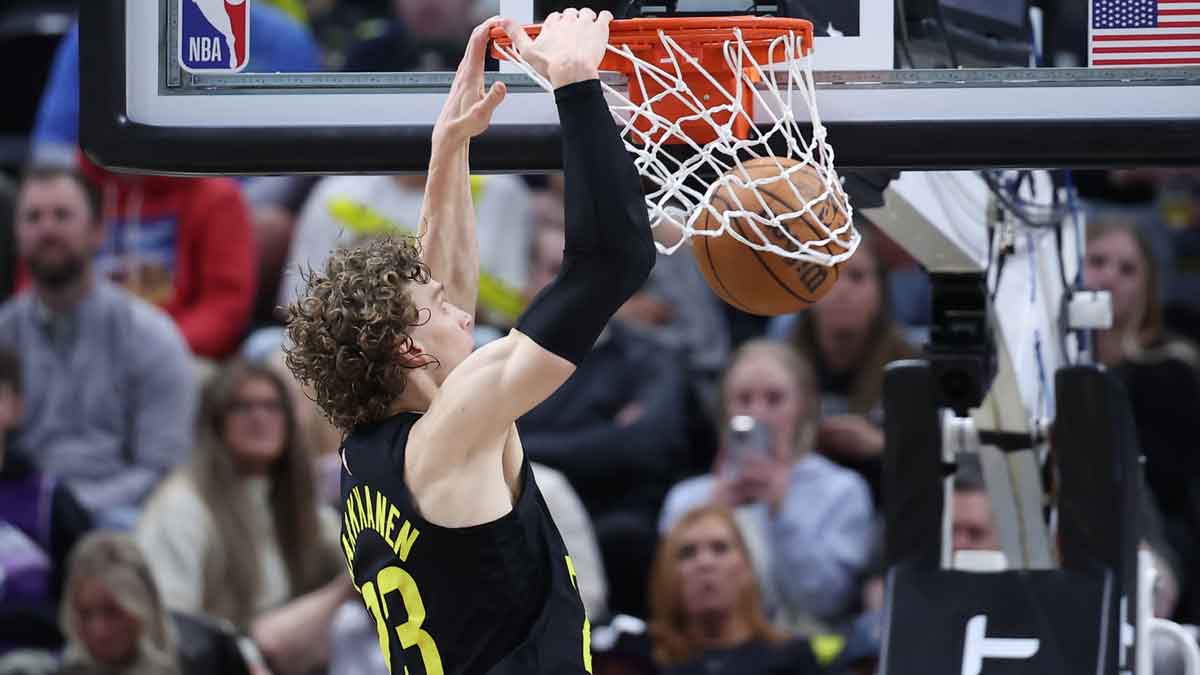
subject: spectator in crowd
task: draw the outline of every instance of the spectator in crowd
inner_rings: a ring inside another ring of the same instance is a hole
[[[630,329],[618,316],[610,322],[587,358],[557,392],[518,421],[525,451],[531,460],[561,471],[589,510],[610,584],[611,610],[644,617],[644,588],[657,535],[654,523],[666,491],[679,474],[678,469],[688,450],[687,370],[684,355],[644,333]],[[534,297],[562,263],[562,232],[552,226],[539,228],[525,296]]]
[[[23,372],[33,374],[24,384],[25,407],[16,447],[41,470],[64,480],[102,525],[129,527],[142,501],[168,470],[180,462],[192,443],[191,426],[195,403],[195,384],[186,345],[168,316],[94,274],[93,260],[104,236],[98,193],[90,181],[74,170],[59,168],[33,168],[22,181],[15,219],[19,254],[31,278],[31,288],[0,306],[0,342],[19,353]]]
[[[1128,218],[1136,221],[1138,230],[1149,243],[1154,254],[1162,324],[1174,337],[1200,344],[1200,275],[1196,275],[1194,262],[1200,252],[1200,167],[1142,167],[1111,170],[1072,171],[1071,178],[1086,209],[1105,220]]]
[[[687,512],[669,529],[657,548],[650,591],[651,618],[649,632],[653,646],[653,655],[665,675],[760,675],[821,673],[835,661],[850,655],[842,653],[846,643],[838,639],[812,640],[802,637],[789,637],[774,627],[765,612],[748,547],[730,511],[720,506],[706,506]]]
[[[39,107],[32,136],[33,158],[42,163],[56,162],[69,165],[75,163],[79,137],[79,29],[76,25],[62,41],[57,51]],[[252,37],[246,72],[309,72],[321,70],[320,49],[306,29],[278,9],[262,2],[250,2],[249,29]]]
[[[304,673],[327,662],[329,627],[335,610],[354,591],[339,559],[337,515],[319,502],[311,458],[300,442],[286,383],[267,367],[233,360],[216,373],[203,390],[197,428],[197,442],[191,463],[170,477],[150,500],[136,533],[168,607],[177,611],[208,614],[226,620],[253,638],[275,673]]]
[[[785,337],[815,368],[821,396],[821,420],[817,436],[817,447],[839,463],[857,471],[867,480],[876,503],[881,503],[881,481],[883,438],[883,412],[881,398],[884,366],[891,361],[914,357],[918,352],[903,339],[901,328],[893,320],[886,272],[876,249],[878,234],[860,225],[865,237],[854,255],[842,265],[838,280],[826,296],[795,320]]]
[[[102,187],[102,204],[107,236],[96,257],[99,271],[148,302],[164,309],[174,320],[195,356],[216,361],[232,353],[245,333],[254,301],[255,267],[255,245],[250,216],[236,182],[226,178],[186,178],[116,174],[102,169],[82,158],[83,170]]]
[[[858,577],[867,564],[873,537],[873,509],[869,490],[859,475],[840,467],[814,451],[815,431],[819,423],[819,400],[812,366],[786,344],[759,339],[744,343],[732,357],[722,384],[723,419],[727,422],[736,416],[750,416],[769,430],[769,450],[764,454],[735,458],[730,451],[728,431],[710,473],[685,480],[671,489],[661,513],[659,531],[666,534],[688,511],[707,503],[734,509],[749,546],[767,606],[781,625],[807,627],[838,619],[851,608]]]
[[[68,555],[78,539],[91,528],[91,516],[76,500],[70,489],[50,475],[37,471],[26,458],[11,446],[18,433],[23,404],[22,399],[20,362],[16,353],[0,348],[0,658],[15,650],[38,650],[47,656],[62,647],[62,637],[58,629],[57,614]]]
[[[381,34],[361,42],[349,51],[343,69],[351,72],[451,71],[462,59],[471,29],[481,17],[476,16],[476,0],[392,0],[394,18]]]
[[[1086,286],[1110,292],[1114,320],[1111,329],[1095,332],[1094,354],[1097,361],[1111,369],[1124,385],[1129,395],[1141,451],[1144,456],[1146,480],[1162,518],[1167,541],[1180,559],[1180,570],[1196,570],[1200,564],[1200,456],[1193,449],[1200,430],[1200,380],[1197,376],[1197,355],[1194,346],[1170,335],[1163,329],[1157,267],[1148,241],[1135,222],[1118,216],[1102,215],[1089,221],[1084,273]],[[1181,619],[1200,620],[1200,596],[1192,579],[1184,579],[1189,588],[1180,604]]]
[[[958,473],[955,478],[952,505],[952,546],[954,551],[970,550],[993,551],[1001,551],[1001,546],[990,500],[977,458],[965,460],[960,456]]]
[[[294,301],[305,269],[321,269],[335,249],[359,244],[369,238],[391,234],[416,235],[420,228],[426,176],[340,176],[323,179],[309,197],[298,220],[279,296],[279,304],[286,306]],[[525,183],[515,176],[475,176],[471,180],[472,196],[475,204],[481,266],[479,310],[481,320],[491,314],[514,318],[521,308],[520,290],[527,284],[529,244],[531,238],[530,195]]]
[[[62,674],[104,673],[110,675],[248,675],[249,669],[239,650],[235,634],[227,625],[202,617],[169,612],[154,582],[142,553],[129,535],[97,531],[85,537],[72,554],[61,613],[62,628],[68,639]]]

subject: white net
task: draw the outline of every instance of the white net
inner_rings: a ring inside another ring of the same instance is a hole
[[[712,74],[695,54],[701,47],[682,43],[663,29],[657,32],[661,46],[650,63],[614,33],[608,52],[628,61],[628,90],[622,91],[605,82],[603,88],[625,144],[642,176],[651,184],[645,198],[653,228],[665,228],[656,239],[659,250],[671,254],[694,236],[729,236],[759,251],[829,266],[851,257],[861,239],[852,222],[852,208],[833,165],[835,157],[818,114],[810,55],[804,53],[802,36],[789,30],[751,46],[739,27],[730,27],[719,47],[727,73]],[[554,87],[505,43],[496,49],[549,92]],[[751,111],[758,109],[766,116],[764,124],[756,125]],[[802,103],[807,119],[799,121],[792,107]]]

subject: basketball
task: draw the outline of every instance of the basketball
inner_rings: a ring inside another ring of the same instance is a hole
[[[727,233],[715,236],[700,234],[704,230],[719,230],[722,222],[706,209],[694,225],[699,234],[693,240],[692,250],[701,271],[712,290],[729,305],[751,314],[769,316],[793,313],[807,308],[824,296],[837,280],[840,268],[787,258],[771,252],[756,250]],[[721,187],[712,195],[711,204],[717,211],[734,210],[756,210],[766,217],[800,210],[805,202],[820,196],[824,190],[822,180],[811,167],[806,166],[776,181],[750,188],[739,169],[734,169],[721,178]],[[812,207],[812,212],[780,223],[796,240],[801,242],[825,239],[824,231],[841,227],[847,218],[830,197]],[[795,159],[766,157],[741,163],[751,180],[779,177],[781,165],[787,169],[798,163]],[[751,242],[761,240],[748,217],[730,218],[730,228]],[[776,228],[758,222],[761,232],[787,251],[796,247]],[[817,249],[833,256],[845,250],[836,243],[829,243]],[[796,191],[785,184],[789,179]],[[769,211],[761,210],[764,203]]]

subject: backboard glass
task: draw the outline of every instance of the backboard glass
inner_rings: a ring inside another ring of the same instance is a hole
[[[951,168],[1168,165],[1193,162],[1200,153],[1200,65],[1085,67],[1090,3],[1145,2],[1153,0],[1069,0],[1055,4],[1055,15],[991,0],[859,0],[853,3],[780,1],[751,7],[761,13],[788,11],[818,20],[815,62],[819,106],[841,167]],[[251,63],[243,72],[210,74],[180,68],[180,12],[188,0],[97,0],[81,4],[82,89],[81,136],[84,149],[100,162],[118,168],[156,172],[245,174],[418,172],[425,167],[430,129],[451,79],[450,69],[413,72],[264,73],[255,71],[254,41],[265,37],[251,33]],[[497,112],[491,129],[473,145],[472,166],[480,172],[540,172],[559,168],[558,121],[552,97],[518,72],[497,72],[510,86],[510,96]],[[548,0],[456,0],[466,8],[536,21],[555,3]],[[1160,40],[1169,58],[1188,62],[1189,16],[1165,14],[1159,17],[1177,19],[1179,40]],[[745,0],[680,0],[659,6],[713,13]],[[1073,12],[1081,23],[1066,31],[1049,32],[1039,25]],[[1157,0],[1171,12],[1194,12],[1200,27],[1200,3]],[[824,5],[841,7],[841,18],[815,17]],[[843,6],[858,8],[857,22],[847,18]],[[1075,68],[1037,66],[1073,61]],[[1144,43],[1113,39],[1113,44],[1138,46]]]

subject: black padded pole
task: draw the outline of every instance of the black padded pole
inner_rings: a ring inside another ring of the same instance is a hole
[[[1137,549],[1141,539],[1139,447],[1131,409],[1125,389],[1113,375],[1090,366],[1076,366],[1059,370],[1056,376],[1056,418],[1052,434],[1052,448],[1058,473],[1059,543],[1063,568],[1084,571],[1104,567],[1112,570],[1117,581],[1114,600],[1108,608],[1111,613],[1109,645],[1115,650],[1120,649],[1120,625],[1125,622],[1136,627],[1137,569]],[[1127,598],[1125,615],[1121,617],[1119,598]],[[1132,663],[1131,651],[1125,655],[1124,663]]]
[[[913,561],[921,565],[936,568],[940,562],[943,502],[943,470],[938,399],[933,372],[928,362],[923,360],[896,361],[886,366],[883,389],[885,447],[883,462],[883,498],[885,506],[885,559],[889,567],[903,561]]]

